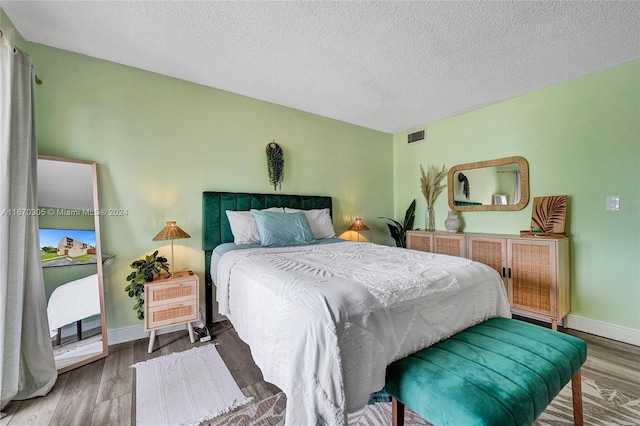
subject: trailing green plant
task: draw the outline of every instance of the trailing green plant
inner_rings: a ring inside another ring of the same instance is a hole
[[[458,175],[458,181],[462,183],[463,183],[463,194],[467,200],[470,196],[470,190],[468,178],[462,173],[460,172]]]
[[[157,250],[150,255],[145,256],[145,258],[136,260],[129,265],[135,270],[127,276],[126,281],[130,282],[125,288],[125,292],[127,292],[130,298],[134,298],[136,302],[133,309],[136,313],[138,319],[144,319],[144,283],[153,281],[163,270],[169,274],[169,265],[166,258],[162,256],[158,256]]]
[[[274,141],[266,145],[266,150],[269,182],[273,186],[275,190],[281,189],[284,176],[284,154],[282,148]]]
[[[395,241],[397,247],[406,248],[406,231],[412,229],[415,217],[416,200],[414,199],[406,211],[403,224],[393,219],[385,217],[379,217],[380,219],[384,219],[392,223],[387,223],[391,236]]]

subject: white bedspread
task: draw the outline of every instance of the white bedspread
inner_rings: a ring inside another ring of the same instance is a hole
[[[262,249],[235,250],[224,254],[217,264],[217,298],[220,313],[228,316],[241,338],[250,345],[253,358],[262,371],[265,379],[281,388],[287,396],[286,425],[346,425],[347,414],[365,406],[370,394],[384,387],[385,369],[388,364],[448,337],[470,326],[496,316],[511,317],[506,292],[500,276],[488,266],[462,258],[439,255],[366,243],[346,243]]]
[[[91,316],[100,314],[100,296],[98,278],[97,273],[89,276],[60,285],[53,291],[48,302],[47,311],[50,332],[50,336],[53,337],[57,335],[57,329],[66,325]]]

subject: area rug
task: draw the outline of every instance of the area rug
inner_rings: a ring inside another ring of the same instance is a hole
[[[153,359],[133,365],[136,370],[136,426],[148,426],[197,425],[206,420],[212,419],[253,400],[245,396],[239,388],[217,351],[215,345],[209,344],[184,351]]]
[[[219,418],[209,421],[203,422],[200,426],[283,426],[285,422],[286,397],[283,393],[279,393],[241,410]],[[376,403],[348,416],[348,422],[349,426],[386,426],[391,425],[391,403]],[[405,426],[427,426],[431,425],[410,410],[406,410],[405,417]]]
[[[640,425],[640,398],[629,397],[616,390],[607,388],[599,385],[594,381],[583,378],[583,404],[584,424],[592,426],[617,426],[621,425],[632,426]],[[286,402],[286,397],[282,392],[248,407],[214,420],[202,423],[202,426],[280,426],[284,425]],[[567,385],[532,426],[573,426],[572,402],[570,385]],[[349,426],[385,426],[391,424],[391,403],[377,403],[366,407],[360,411],[349,415],[348,420]],[[430,424],[411,411],[407,409],[405,413],[405,426],[429,426]]]
[[[591,379],[587,379],[583,377],[582,384],[584,424],[592,426],[635,426],[640,425],[640,396],[629,396],[615,389],[602,385]],[[573,416],[571,386],[567,385],[535,422],[532,426],[556,426],[573,425]]]

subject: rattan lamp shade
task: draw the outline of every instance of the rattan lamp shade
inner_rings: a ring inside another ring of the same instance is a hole
[[[348,229],[349,230],[356,231],[367,230],[371,229],[362,221],[362,218],[357,217],[354,222]]]
[[[171,275],[174,276],[174,239],[183,239],[190,238],[190,235],[177,226],[175,221],[167,221],[165,227],[151,240],[156,241],[160,241],[171,240]]]
[[[360,239],[360,232],[358,231],[365,231],[370,229],[362,220],[362,218],[356,217],[354,223],[347,229],[351,231],[356,231],[357,236],[357,240],[359,243]]]
[[[190,238],[190,235],[184,231],[177,225],[175,221],[167,221],[165,227],[151,240],[156,241],[160,241],[169,240]]]

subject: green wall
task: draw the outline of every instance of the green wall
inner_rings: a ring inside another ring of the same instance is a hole
[[[530,165],[530,197],[565,194],[569,196],[569,208],[566,229],[572,238],[572,315],[640,330],[640,59],[631,62],[553,86],[516,98],[427,125],[427,141],[409,146],[405,143],[407,132],[394,135],[394,203],[396,216],[404,211],[414,197],[418,201],[415,227],[424,227],[424,213],[426,205],[419,189],[419,164],[445,166],[517,155],[525,157]],[[524,210],[516,212],[464,212],[460,214],[465,224],[464,231],[516,234],[530,226],[531,202]],[[436,228],[442,230],[448,209],[446,192],[435,201]],[[620,196],[620,212],[605,211],[605,198],[612,195]]]
[[[103,252],[117,255],[115,262],[105,270],[109,288],[106,299],[109,329],[135,324],[131,301],[123,292],[129,262],[156,249],[169,256],[171,246],[150,241],[167,220],[175,220],[193,237],[176,243],[176,268],[193,268],[202,279],[200,194],[204,190],[227,190],[271,192],[266,176],[264,145],[274,139],[284,147],[287,162],[282,192],[330,195],[334,197],[336,230],[342,234],[357,214],[373,229],[364,236],[378,243],[393,244],[379,216],[402,217],[412,198],[418,201],[415,227],[424,227],[425,204],[419,188],[419,165],[452,165],[516,155],[524,156],[529,162],[531,197],[558,194],[569,195],[567,230],[572,238],[572,315],[640,330],[640,85],[640,59],[628,63],[425,126],[428,141],[407,147],[406,136],[411,130],[391,136],[306,113],[80,55],[28,43],[16,32],[17,45],[31,54],[37,74],[45,83],[36,90],[39,153],[98,161],[101,207],[127,209],[128,216],[104,217],[101,225]],[[531,205],[518,212],[462,212],[465,231],[516,234],[530,225]],[[448,206],[444,192],[435,203],[437,229],[442,229]],[[605,212],[605,196],[620,195],[621,211]],[[0,8],[1,24],[12,26]]]
[[[13,23],[5,13],[1,7],[0,10],[0,25],[6,28],[10,28],[14,30],[14,45],[24,51],[28,51],[28,43],[24,39],[20,33],[15,27]]]
[[[38,75],[45,84],[36,87],[36,124],[40,154],[98,161],[100,207],[126,210],[126,215],[101,217],[102,252],[116,255],[115,262],[104,270],[109,288],[105,298],[109,330],[139,324],[132,310],[133,302],[123,291],[131,262],[156,249],[170,258],[171,243],[151,241],[168,220],[174,220],[192,237],[175,243],[175,269],[192,268],[201,278],[201,305],[204,306],[204,262],[201,247],[201,192],[207,190],[223,190],[273,193],[267,178],[265,146],[274,139],[283,147],[285,155],[285,177],[281,193],[327,195],[334,199],[334,221],[337,233],[342,235],[358,214],[371,228],[364,237],[377,242],[391,243],[384,222],[376,218],[393,214],[392,173],[392,135],[379,132],[241,96],[109,62],[35,44],[28,46]]]

